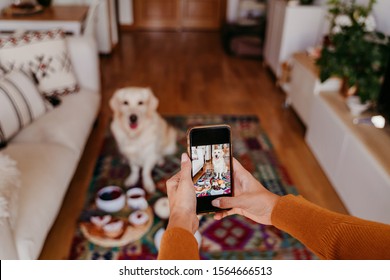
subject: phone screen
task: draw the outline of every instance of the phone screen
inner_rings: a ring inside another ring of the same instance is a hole
[[[217,144],[197,146],[191,147],[192,169],[193,181],[197,197],[212,196],[231,193],[231,182],[230,169],[231,171],[230,162],[231,162],[230,155],[230,143],[225,143],[223,144]]]
[[[222,209],[213,207],[211,203],[215,198],[223,196],[233,196],[232,160],[231,139],[231,131],[229,126],[225,125],[218,125],[216,126],[196,127],[191,129],[189,133],[189,152],[192,164],[192,178],[197,200],[197,213],[204,213],[218,211]]]

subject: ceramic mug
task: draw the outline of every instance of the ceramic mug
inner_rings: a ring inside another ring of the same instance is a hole
[[[111,213],[120,211],[125,205],[126,201],[125,195],[124,194],[122,190],[119,186],[106,186],[98,191],[95,202],[96,202],[96,206],[101,210]]]
[[[136,210],[146,210],[148,207],[148,203],[146,199],[145,198],[145,191],[141,188],[132,188],[128,190],[126,194],[127,196],[127,204],[131,209]]]

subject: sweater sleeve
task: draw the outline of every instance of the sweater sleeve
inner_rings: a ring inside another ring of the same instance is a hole
[[[198,246],[197,242],[193,234],[186,230],[181,228],[176,227],[167,230],[164,234],[161,243],[160,250],[158,256],[158,260],[200,260]]]
[[[290,234],[299,240],[304,244],[322,259],[390,259],[390,225],[373,222],[346,215],[335,213],[322,208],[311,203],[299,196],[288,195],[280,198],[272,213],[271,219],[274,226]]]

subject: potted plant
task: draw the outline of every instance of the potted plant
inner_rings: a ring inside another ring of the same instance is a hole
[[[390,50],[389,45],[389,38],[382,33],[375,30],[376,26],[375,20],[371,13],[376,0],[369,0],[367,6],[356,4],[356,0],[345,1],[337,0],[329,0],[330,31],[324,42],[321,52],[321,56],[316,60],[320,70],[320,78],[322,82],[333,76],[340,77],[349,95],[357,95],[362,103],[371,102],[375,104],[377,100]]]

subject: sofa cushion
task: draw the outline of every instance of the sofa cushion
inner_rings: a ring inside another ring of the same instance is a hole
[[[12,71],[14,69],[22,69],[27,73],[31,73],[35,78],[38,83],[38,87],[43,95],[60,95],[78,91],[79,87],[76,78],[74,74],[65,39],[65,33],[61,30],[53,30],[49,31],[31,32],[21,35],[11,36],[5,39],[0,38],[0,59],[1,69],[6,72]]]
[[[81,155],[82,152],[98,110],[100,101],[100,96],[98,93],[82,89],[79,93],[61,97],[62,103],[57,107],[43,116],[32,124],[21,131],[12,141],[16,143],[57,143],[69,148]]]
[[[0,147],[5,146],[6,142],[19,131],[26,126],[45,113],[48,108],[45,101],[40,94],[34,83],[27,74],[21,71],[14,70],[0,79]]]
[[[14,228],[14,235],[19,257],[22,259],[36,259],[39,255],[46,237],[58,214],[63,199],[77,166],[78,159],[78,155],[70,149],[56,144],[22,143],[15,143],[12,141],[3,152],[11,157],[17,162],[21,175],[21,188],[19,194],[19,203],[18,216]]]

